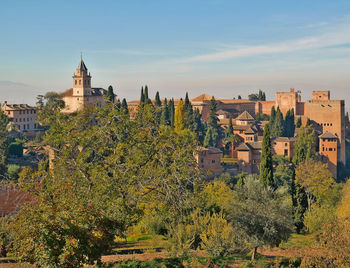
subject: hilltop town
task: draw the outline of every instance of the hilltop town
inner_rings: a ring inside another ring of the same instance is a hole
[[[96,248],[88,263],[99,261],[117,238],[133,233],[162,236],[178,255],[180,250],[205,249],[210,256],[227,256],[236,250],[251,250],[254,261],[258,248],[277,245],[289,238],[292,233],[313,233],[312,228],[319,230],[315,223],[317,217],[329,222],[322,209],[330,208],[335,213],[339,201],[334,196],[341,196],[341,190],[349,175],[350,122],[345,110],[345,100],[332,100],[330,90],[314,90],[310,100],[302,101],[300,91],[292,88],[288,91],[276,92],[274,100],[267,100],[264,91],[250,94],[246,100],[240,96],[226,99],[204,93],[191,99],[187,92],[184,98],[160,97],[161,91],[155,93],[155,98],[151,98],[148,86],[142,87],[140,99],[128,101],[110,88],[93,87],[92,76],[82,58],[73,75],[72,87],[60,92],[50,92],[37,98],[36,107],[25,104],[11,104],[4,100],[1,106],[1,164],[2,184],[0,194],[0,216],[4,218],[16,218],[12,227],[14,245],[10,250],[22,250],[24,261],[37,262],[41,257],[25,249],[28,237],[36,237],[39,227],[46,219],[39,217],[41,210],[52,222],[46,226],[51,237],[53,228],[62,228],[59,237],[70,237],[72,246],[67,254],[80,265],[75,249],[84,250],[77,245],[84,239]],[[211,238],[206,230],[197,231],[199,225],[214,226],[219,223],[228,230],[228,236],[219,238],[226,243],[222,251],[216,254],[206,241]],[[181,222],[186,222],[200,242],[190,241],[187,249],[181,248],[174,236],[183,232]],[[81,228],[80,238],[75,237],[73,228]],[[237,231],[240,227],[243,240],[232,235]],[[256,226],[244,220],[256,217]],[[5,257],[8,248],[3,243],[1,251]],[[33,224],[27,231],[20,228],[24,224]],[[269,239],[251,230],[272,235]],[[261,206],[259,216],[253,206]],[[86,229],[82,226],[88,222],[92,224]],[[188,216],[177,219],[179,213]],[[238,214],[233,213],[237,204]],[[249,240],[257,234],[257,240]]]

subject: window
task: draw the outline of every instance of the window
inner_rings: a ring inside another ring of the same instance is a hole
[[[323,146],[322,151],[325,151],[325,148]]]
[[[215,162],[215,160],[212,160],[213,165]]]
[[[25,130],[26,129],[26,125],[23,125],[23,129]]]
[[[81,85],[81,80],[79,80],[79,85]]]
[[[330,123],[330,126],[332,126],[332,123]]]
[[[79,98],[76,99],[79,100]]]
[[[27,124],[27,129],[29,129],[29,124]]]
[[[285,147],[289,146],[288,145],[288,143],[285,143]]]
[[[205,162],[203,161],[205,160],[201,159],[201,163]]]
[[[329,148],[329,151],[333,151],[333,148]]]
[[[336,148],[334,148],[334,151],[336,151]]]
[[[77,80],[75,80],[75,85],[77,85]]]
[[[77,94],[79,94],[79,91],[77,91]]]
[[[23,119],[19,118],[19,122],[22,122],[22,120]]]
[[[18,127],[19,131],[21,128],[21,126],[19,124]]]

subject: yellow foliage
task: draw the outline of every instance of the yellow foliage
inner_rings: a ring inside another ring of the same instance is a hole
[[[338,207],[337,211],[337,215],[341,221],[342,220],[348,218],[350,218],[350,179],[348,179],[343,189],[343,192],[342,199]]]

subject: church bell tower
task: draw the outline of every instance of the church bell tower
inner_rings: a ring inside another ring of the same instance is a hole
[[[84,62],[81,57],[81,60],[76,70],[76,73],[73,74],[73,96],[78,96],[82,97],[91,95],[91,76]]]

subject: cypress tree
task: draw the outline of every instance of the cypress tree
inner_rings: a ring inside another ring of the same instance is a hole
[[[142,106],[145,102],[145,96],[144,91],[142,86],[141,91],[140,103]]]
[[[165,97],[163,104],[160,118],[160,124],[165,125],[169,125],[169,110],[167,100]]]
[[[233,129],[232,118],[230,117],[229,121],[229,125],[225,132],[225,138],[227,138],[231,136],[232,134],[233,136]]]
[[[303,228],[304,226],[304,216],[306,211],[308,207],[307,197],[306,193],[304,189],[300,184],[296,184],[295,181],[295,171],[293,168],[293,175],[291,185],[292,199],[293,211],[292,209],[293,215],[293,221],[296,228],[298,235]]]
[[[170,125],[173,129],[175,125],[175,110],[174,99],[171,99],[169,102],[169,117]]]
[[[295,142],[294,151],[293,163],[297,166],[299,163],[304,162],[309,159],[311,159],[315,157],[315,148],[316,146],[314,137],[315,135],[313,129],[312,131],[310,126],[302,127],[304,126],[302,126],[299,131],[297,141]]]
[[[297,123],[296,124],[296,128],[300,128],[302,126],[302,122],[301,117],[298,117]]]
[[[129,114],[129,112],[127,102],[125,98],[123,98],[121,105],[121,109],[125,114]]]
[[[184,129],[185,127],[184,117],[185,117],[184,103],[182,99],[181,98],[176,108],[175,113],[175,120],[174,125],[175,127],[175,131],[179,131]]]
[[[184,122],[185,128],[187,128],[193,130],[193,120],[194,122],[193,115],[193,108],[188,96],[188,93],[186,92],[185,100],[184,105],[184,112],[185,110],[184,118]]]
[[[148,86],[147,85],[145,86],[144,95],[145,101],[147,102],[149,98],[148,91]]]
[[[215,144],[213,135],[213,131],[211,127],[207,127],[209,128],[207,129],[203,144],[203,146],[207,148],[210,147],[215,147]]]
[[[306,126],[311,126],[311,121],[308,117],[307,119]]]
[[[7,126],[9,122],[7,115],[0,109],[0,181],[5,175],[7,170],[6,169],[6,162],[8,153],[9,139],[8,135]]]
[[[277,108],[275,118],[272,126],[271,127],[271,136],[274,137],[280,137],[283,135],[284,131],[283,129],[284,125],[283,119],[283,115],[280,110],[278,106]]]
[[[119,99],[117,99],[114,105],[115,109],[117,109],[119,112],[121,109],[121,103]]]
[[[238,99],[242,99],[241,95],[238,95]]]
[[[203,124],[201,119],[201,115],[198,108],[194,110],[193,115],[193,125],[192,131],[195,132],[200,143],[203,144],[204,136],[205,132],[205,128]]]
[[[108,88],[107,93],[107,98],[110,102],[114,102],[115,95],[113,89],[114,88],[110,85]]]
[[[157,90],[155,97],[155,106],[161,107],[162,105],[159,94],[159,93]]]
[[[269,123],[271,127],[273,126],[275,119],[276,115],[276,111],[274,106],[271,108],[270,119]]]
[[[268,123],[265,127],[264,132],[262,144],[261,160],[260,167],[260,182],[266,186],[274,187],[273,168],[272,153],[270,135],[270,127]]]
[[[219,119],[218,118],[216,113],[217,105],[216,101],[214,97],[212,97],[209,108],[210,108],[209,116],[208,121],[208,129],[211,128],[212,130],[212,135],[214,146],[217,146],[220,136],[220,128],[218,124]]]
[[[293,137],[294,135],[295,130],[294,113],[294,109],[292,109],[287,111],[284,123],[284,136],[287,137]]]

